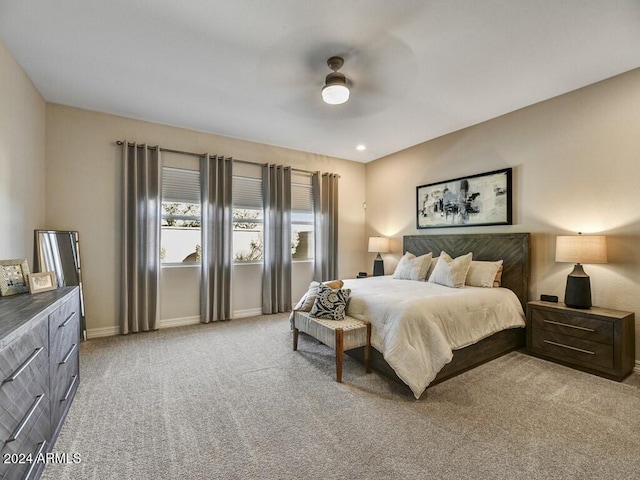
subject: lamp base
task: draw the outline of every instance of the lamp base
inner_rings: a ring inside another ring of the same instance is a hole
[[[575,266],[573,271],[568,275],[567,280],[564,303],[569,307],[581,309],[589,309],[592,305],[591,299],[590,278],[584,271],[582,265],[578,263]]]
[[[379,253],[374,261],[373,274],[373,276],[383,276],[384,274],[384,263],[382,258],[380,254]]]

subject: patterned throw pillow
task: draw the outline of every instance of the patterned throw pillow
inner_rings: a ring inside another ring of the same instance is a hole
[[[310,313],[312,317],[329,319],[334,320],[342,320],[345,318],[347,305],[351,291],[350,289],[342,289],[334,290],[322,284],[321,283],[313,306]]]

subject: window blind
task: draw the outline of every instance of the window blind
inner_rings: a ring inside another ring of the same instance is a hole
[[[292,183],[291,194],[291,208],[293,212],[300,213],[313,213],[314,211],[312,189],[311,185],[304,184]]]
[[[191,203],[200,204],[201,200],[200,185],[200,171],[181,169],[169,167],[163,167],[162,174],[162,202]]]
[[[233,176],[233,207],[239,209],[255,209],[262,210],[263,206],[262,185],[262,180],[257,178],[238,176]]]

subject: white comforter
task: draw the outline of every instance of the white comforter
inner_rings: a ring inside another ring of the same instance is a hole
[[[372,346],[382,353],[387,362],[418,398],[438,373],[453,357],[453,351],[472,344],[501,330],[525,326],[523,309],[516,295],[510,290],[503,288],[489,288],[467,287],[458,289],[427,282],[393,279],[389,276],[345,280],[344,287],[352,290],[347,312],[349,316],[372,322]]]

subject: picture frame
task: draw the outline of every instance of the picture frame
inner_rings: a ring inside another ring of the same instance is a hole
[[[423,185],[416,187],[417,217],[417,229],[498,225],[512,225],[512,167],[489,172]]]
[[[33,294],[48,291],[53,290],[57,288],[57,282],[55,272],[49,271],[50,272],[34,273],[28,275],[28,279],[29,293]]]
[[[27,293],[29,289],[28,281],[29,269],[28,263],[26,259],[12,259],[10,260],[0,260],[0,296],[6,296],[23,293]]]

